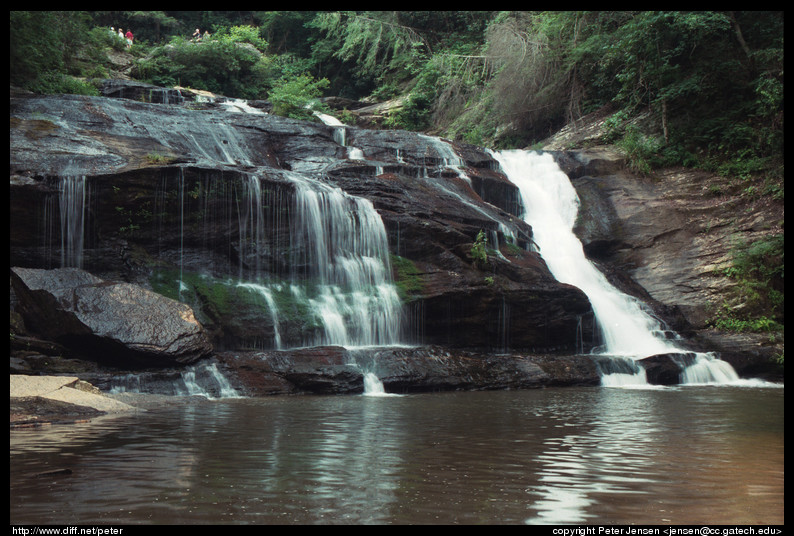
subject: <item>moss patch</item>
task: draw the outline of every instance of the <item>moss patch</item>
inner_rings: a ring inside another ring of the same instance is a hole
[[[403,302],[408,303],[422,297],[424,286],[420,271],[411,260],[392,254],[391,260],[394,276],[394,282],[397,288],[398,294]]]

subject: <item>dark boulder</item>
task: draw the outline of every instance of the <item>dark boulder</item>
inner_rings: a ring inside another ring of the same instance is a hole
[[[40,336],[91,356],[105,364],[115,366],[135,365],[167,366],[192,363],[212,353],[212,346],[203,328],[195,319],[191,307],[132,284],[105,281],[82,270],[74,268],[48,270],[21,268],[11,268],[11,279],[20,312],[28,329]]]
[[[639,360],[640,365],[645,369],[648,383],[655,385],[675,385],[681,383],[682,364],[686,364],[686,354],[659,354]]]

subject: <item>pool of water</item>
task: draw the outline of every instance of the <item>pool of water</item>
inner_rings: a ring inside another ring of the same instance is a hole
[[[10,516],[12,524],[238,524],[585,524],[784,524],[784,391],[783,387],[682,386],[656,389],[571,388],[512,391],[439,393],[396,396],[315,396],[209,400],[201,397],[171,397],[138,415],[97,419],[89,423],[10,431]],[[71,474],[35,476],[54,469],[69,469]]]

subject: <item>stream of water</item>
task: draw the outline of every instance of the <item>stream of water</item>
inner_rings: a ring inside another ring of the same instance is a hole
[[[525,221],[533,227],[533,239],[556,280],[579,287],[589,298],[603,337],[604,345],[597,352],[617,359],[631,367],[630,371],[614,371],[603,375],[604,385],[647,384],[644,369],[632,361],[659,354],[686,354],[693,357],[694,362],[682,367],[682,380],[695,383],[732,382],[740,379],[730,365],[709,352],[701,354],[688,352],[676,345],[674,337],[643,303],[613,287],[599,269],[586,258],[582,244],[573,231],[579,208],[579,198],[567,175],[560,169],[551,154],[520,150],[493,153],[506,175],[520,190],[525,212]]]

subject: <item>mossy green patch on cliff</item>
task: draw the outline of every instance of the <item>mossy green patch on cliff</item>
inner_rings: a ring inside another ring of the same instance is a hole
[[[261,287],[269,292],[270,301],[265,297],[265,293],[259,290],[255,284],[240,284],[228,278],[219,278],[196,272],[168,268],[156,270],[149,279],[152,290],[172,299],[180,301],[193,307],[196,318],[206,326],[258,325],[265,329],[271,319],[278,318],[279,325],[284,329],[288,326],[295,326],[298,331],[304,333],[320,328],[322,322],[307,300],[299,297],[294,294],[290,285],[277,283]]]
[[[227,278],[218,278],[205,274],[189,271],[180,272],[175,269],[164,269],[156,271],[149,280],[153,290],[169,298],[193,305],[198,304],[204,311],[212,316],[217,317],[233,315],[243,309],[260,309],[264,313],[269,314],[269,306],[260,293],[254,292],[251,288],[238,284]],[[274,293],[275,300],[280,311],[288,312],[291,308],[281,293]]]
[[[394,282],[401,300],[406,304],[420,298],[423,292],[423,283],[420,270],[416,266],[412,260],[392,254],[391,257],[391,263],[394,274]]]

